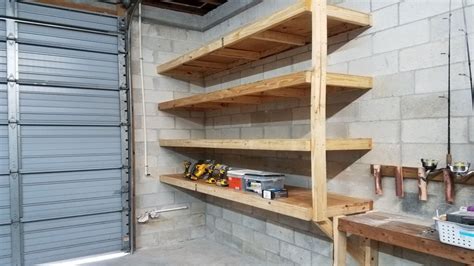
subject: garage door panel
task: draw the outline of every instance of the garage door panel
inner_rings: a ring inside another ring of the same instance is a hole
[[[23,126],[21,129],[21,171],[26,172],[72,170],[80,170],[104,168],[121,168],[121,136],[119,127],[94,127],[54,126]]]
[[[19,83],[50,85],[105,89],[118,90],[119,86],[118,59],[118,55],[64,49],[20,44],[19,47]]]
[[[11,229],[10,225],[0,225],[0,265],[10,265],[11,263]]]
[[[23,3],[18,3],[18,17],[31,20],[64,25],[107,31],[118,31],[117,20],[115,17],[103,15],[90,14],[82,12],[57,8],[53,8],[39,5]]]
[[[39,25],[29,24],[24,24],[20,23],[18,26],[18,42],[23,43],[29,43],[48,46],[56,46],[64,48],[68,48],[117,54],[119,37],[115,35],[107,35],[89,32],[57,28],[53,28]]]
[[[24,220],[32,220],[88,214],[118,211],[122,210],[121,199],[121,169],[114,170],[93,171],[29,174],[22,175],[23,192],[22,195],[22,208]]]
[[[122,245],[121,230],[117,230],[121,225],[121,212],[113,213],[61,219],[50,221],[33,222],[24,224],[24,230],[25,236],[24,240],[25,258],[25,264],[28,265],[38,263],[71,258],[87,255],[98,254],[106,252],[120,250]],[[105,229],[110,228],[111,230]]]
[[[46,124],[89,125],[120,125],[120,112],[119,91],[98,90],[53,87],[31,86],[20,86],[20,101],[21,123]]]
[[[7,93],[7,88],[6,84],[0,84],[0,125],[5,124],[7,124],[8,105],[7,100],[8,102]]]
[[[0,175],[0,225],[3,224],[9,224],[11,220],[10,215],[10,194],[9,190],[10,188],[9,179],[9,175]]]
[[[6,125],[0,125],[0,175],[3,174],[8,174],[10,173],[9,168],[9,155],[8,134],[8,126]]]
[[[0,82],[6,82],[7,80],[7,69],[6,64],[7,60],[6,55],[6,44],[4,41],[0,41]]]

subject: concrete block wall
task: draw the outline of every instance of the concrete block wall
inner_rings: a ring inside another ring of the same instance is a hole
[[[418,166],[420,157],[436,158],[443,164],[446,151],[446,98],[447,57],[441,54],[447,50],[447,23],[443,18],[447,16],[447,1],[332,1],[336,4],[373,14],[374,25],[370,30],[346,33],[329,39],[328,71],[373,76],[375,88],[363,94],[357,92],[338,94],[328,99],[328,137],[373,137],[374,149],[368,152],[330,152],[328,156],[329,190],[349,195],[373,198],[376,209],[416,216],[431,218],[435,209],[444,207],[444,186],[439,183],[430,182],[428,203],[418,201],[417,181],[405,181],[406,198],[400,199],[395,196],[393,177],[383,179],[384,196],[375,197],[369,169],[371,163]],[[332,263],[330,253],[318,252],[332,249],[331,244],[311,224],[291,219],[252,208],[242,208],[222,200],[208,198],[206,221],[209,237],[247,254],[252,254],[271,263],[328,265]],[[305,100],[293,100],[254,107],[230,108],[206,113],[205,132],[207,138],[309,138],[309,101]],[[452,136],[454,160],[474,161],[474,144],[472,140],[473,122],[467,78],[457,74],[468,71],[463,37],[453,30],[452,51],[452,99],[459,104],[453,105]],[[209,77],[206,81],[206,91],[212,91],[310,68],[310,46],[305,46]],[[309,158],[307,154],[277,152],[244,152],[215,150],[206,155],[235,166],[277,171],[288,173],[287,184],[309,186]],[[389,246],[383,246],[380,258],[381,265],[452,265],[452,262]],[[474,188],[465,186],[456,186],[457,206],[474,202]],[[462,15],[459,2],[453,1],[453,29],[461,28]],[[245,19],[254,16],[243,13],[225,26],[247,24]],[[474,16],[474,3],[468,2],[467,14]],[[469,32],[474,31],[471,19],[468,26]],[[229,32],[233,28],[223,27],[222,33]],[[211,36],[219,33],[217,26]],[[259,10],[272,8],[261,5]],[[247,220],[253,220],[252,224],[243,224]]]
[[[136,214],[141,215],[146,211],[176,207],[186,206],[188,209],[164,213],[160,217],[145,224],[137,224],[136,231],[137,248],[144,248],[158,246],[178,245],[187,240],[205,237],[206,232],[205,221],[206,204],[202,195],[185,192],[159,182],[159,175],[181,172],[183,160],[203,157],[198,153],[181,153],[177,151],[160,148],[158,138],[202,138],[204,134],[204,114],[193,112],[168,113],[158,111],[158,102],[166,101],[204,91],[202,86],[156,74],[156,66],[202,44],[202,33],[159,25],[146,23],[142,24],[143,36],[144,82],[145,94],[145,109],[147,117],[147,131],[149,166],[150,176],[145,175],[144,164],[144,142],[142,101],[139,68],[138,31],[138,24],[135,20],[132,25],[132,78],[135,144],[135,155],[136,169],[135,174]]]
[[[309,100],[297,100],[238,108],[229,108],[205,113],[163,113],[157,111],[157,102],[204,91],[211,91],[310,68],[310,46],[302,47],[209,77],[203,84],[193,84],[156,75],[155,66],[201,43],[218,37],[234,29],[285,7],[295,1],[266,0],[254,7],[203,33],[151,25],[145,27],[146,90],[147,113],[151,119],[149,133],[152,177],[145,177],[141,171],[141,136],[139,123],[141,110],[138,86],[134,86],[137,140],[137,194],[138,212],[157,207],[177,206],[183,203],[191,207],[187,210],[166,215],[152,223],[138,228],[139,247],[178,243],[194,237],[207,237],[251,256],[255,256],[274,264],[331,265],[331,244],[313,224],[222,200],[183,192],[159,183],[156,179],[160,173],[178,172],[182,170],[180,163],[184,158],[212,157],[230,165],[288,173],[287,184],[309,186],[309,154],[262,151],[249,153],[238,151],[211,151],[205,154],[191,154],[159,148],[156,138],[309,138]],[[445,144],[445,99],[439,97],[446,93],[446,57],[440,54],[446,51],[446,1],[352,0],[333,0],[332,3],[374,14],[374,27],[362,32],[350,32],[329,39],[329,71],[374,76],[374,88],[366,93],[344,93],[328,99],[328,137],[373,137],[375,147],[371,152],[328,153],[329,190],[349,195],[374,198],[376,209],[431,218],[434,209],[444,203],[443,185],[439,183],[430,183],[428,203],[418,202],[416,182],[406,180],[406,198],[395,198],[394,179],[384,178],[384,196],[378,197],[373,196],[373,182],[369,172],[370,163],[417,165],[421,157],[432,157],[444,162]],[[474,120],[468,100],[469,92],[466,78],[457,74],[467,70],[462,38],[457,31],[453,36],[453,63],[452,70],[453,106],[453,153],[455,160],[474,160]],[[448,265],[447,261],[384,245],[380,259],[382,265]],[[457,186],[458,205],[474,201],[473,188]],[[453,30],[460,27],[459,3],[454,1]],[[473,1],[469,1],[468,14],[474,14]],[[474,24],[470,21],[469,32],[474,31]],[[133,66],[138,66],[136,55]]]

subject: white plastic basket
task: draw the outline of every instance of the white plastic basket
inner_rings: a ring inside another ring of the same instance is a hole
[[[439,233],[440,241],[444,243],[461,247],[469,249],[474,251],[474,226],[460,224],[436,219],[437,228]]]

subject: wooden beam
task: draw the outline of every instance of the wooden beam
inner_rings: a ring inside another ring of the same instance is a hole
[[[372,26],[372,18],[370,14],[365,13],[352,10],[332,5],[327,5],[327,19],[347,23],[354,25],[363,26]]]
[[[319,222],[315,222],[315,223],[318,227],[328,238],[333,239],[334,239],[334,230],[333,223],[331,220],[327,219],[326,220]]]
[[[260,53],[258,52],[243,50],[227,48],[222,48],[211,53],[211,55],[223,57],[227,57],[232,58],[241,59],[256,60],[260,59]]]
[[[334,266],[345,266],[346,264],[347,250],[347,237],[346,233],[338,230],[339,224],[339,219],[343,216],[337,216],[333,218],[334,243],[333,248],[334,257],[333,259],[334,263]]]
[[[264,102],[264,97],[252,96],[237,96],[239,97],[224,98],[226,99],[217,100],[214,102],[225,103],[229,103],[248,104],[260,104]]]
[[[188,63],[184,64],[186,66],[191,66],[204,68],[211,69],[226,69],[228,66],[226,64],[213,62],[197,60],[193,60],[195,61],[186,62]]]
[[[268,30],[288,21],[305,13],[309,11],[305,5],[305,3],[299,0],[297,3],[286,8],[267,17],[256,22],[238,29],[231,33],[227,35],[223,38],[223,43],[224,47],[230,46],[243,40],[251,37],[254,35],[262,32]]]
[[[311,147],[309,140],[301,139],[160,139],[160,145],[164,147],[202,148],[227,149],[258,150],[296,151],[302,151],[309,152]],[[328,151],[345,150],[365,150],[371,147],[371,139],[327,139],[325,145]],[[341,202],[347,200],[341,196]]]
[[[262,92],[268,91],[305,84],[307,84],[306,78],[306,72],[299,72],[273,78],[242,85],[227,89],[204,94],[200,94],[184,98],[164,102],[159,104],[159,110],[165,110],[186,107],[202,103],[221,101],[221,100],[255,94],[259,94]]]
[[[285,33],[269,30],[256,34],[251,37],[253,39],[268,41],[278,43],[288,44],[298,46],[304,46],[306,43],[306,38],[303,36],[293,34]]]
[[[311,162],[312,183],[313,203],[313,220],[318,221],[324,221],[327,217],[327,191],[326,146],[326,76],[327,54],[327,22],[326,11],[327,13],[326,1],[311,1],[312,23],[312,71],[311,94]]]
[[[288,88],[286,89],[280,89],[263,92],[260,94],[263,95],[290,98],[302,98],[310,96],[310,91],[304,89]]]
[[[106,5],[103,3],[95,3],[91,1],[90,3],[79,3],[74,1],[68,0],[34,0],[33,2],[50,5],[79,10],[89,12],[119,16],[125,16],[126,10],[124,6],[120,4],[112,4]]]
[[[367,239],[367,238],[363,240],[364,260],[364,266],[378,266],[378,242],[373,240]]]
[[[166,63],[162,64],[157,67],[157,70],[158,74],[163,74],[179,66],[187,63],[190,61],[195,60],[199,58],[209,54],[217,50],[222,47],[222,41],[219,39],[201,47],[197,49],[191,51],[177,58]]]

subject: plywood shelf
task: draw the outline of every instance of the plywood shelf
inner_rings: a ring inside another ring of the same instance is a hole
[[[217,197],[262,209],[308,221],[313,220],[312,197],[311,189],[295,187],[287,187],[289,193],[289,197],[275,200],[267,200],[254,193],[240,191],[228,188],[224,188],[211,184],[206,183],[203,181],[193,181],[186,179],[180,174],[173,174],[171,175],[163,175],[159,178],[161,182],[189,190]],[[328,193],[328,204],[327,213],[328,217],[332,217],[340,215],[345,215],[359,213],[368,211],[373,208],[373,204],[371,200],[345,196],[332,193]]]
[[[203,110],[212,109],[216,109],[229,106],[242,105],[254,105],[291,98],[301,98],[310,96],[311,80],[311,71],[301,71],[268,79],[213,92],[200,94],[192,96],[164,102],[159,104],[159,110],[168,110],[180,108]],[[327,73],[327,86],[329,91],[353,90],[356,89],[366,90],[372,88],[372,78],[368,77],[343,74]]]
[[[229,149],[252,150],[262,150],[285,151],[298,151],[307,152],[311,151],[310,140],[300,139],[159,139],[160,146],[165,147],[198,148]],[[331,151],[356,150],[370,150],[372,147],[372,140],[369,138],[356,138],[352,139],[327,139],[326,144],[326,150]]]
[[[273,55],[296,47],[305,45],[311,42],[312,24],[311,1],[301,1],[268,17],[241,28],[219,39],[183,55],[157,67],[158,74],[164,74],[182,78],[200,78]],[[328,36],[332,36],[361,27],[367,27],[371,25],[371,15],[339,7],[327,5],[327,28]]]

